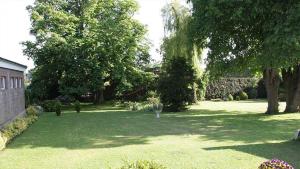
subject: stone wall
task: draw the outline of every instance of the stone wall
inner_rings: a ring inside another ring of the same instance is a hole
[[[6,77],[5,84],[5,89],[0,89],[0,128],[7,123],[19,116],[20,116],[24,115],[25,111],[25,103],[24,80],[24,76],[23,72],[19,71],[10,70],[8,69],[0,68],[0,77]],[[11,85],[11,77],[21,79],[21,82],[19,79],[18,83],[22,82],[21,83],[21,85],[13,87]]]

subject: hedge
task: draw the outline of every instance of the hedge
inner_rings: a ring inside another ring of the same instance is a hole
[[[231,94],[231,95],[235,96],[244,91],[246,92],[250,91],[254,89],[256,90],[258,79],[254,78],[220,78],[222,79],[212,81],[209,83],[206,89],[206,94],[205,98],[209,100],[221,98],[221,99],[225,98],[229,95]]]
[[[38,118],[37,114],[33,108],[33,107],[27,109],[27,116],[20,118],[15,119],[15,120],[0,130],[0,150],[3,150],[9,142],[10,142],[16,137],[25,131],[31,124],[35,122]]]

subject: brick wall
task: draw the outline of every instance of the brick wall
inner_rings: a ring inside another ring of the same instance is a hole
[[[3,125],[19,116],[23,115],[25,112],[25,105],[24,84],[24,76],[23,72],[0,68],[0,77],[5,77],[5,89],[0,89],[0,127],[4,126]],[[22,84],[20,85],[16,85],[13,87],[11,87],[11,77],[15,78],[19,79],[18,80],[17,84]]]

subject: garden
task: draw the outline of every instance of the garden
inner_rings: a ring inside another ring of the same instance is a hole
[[[108,0],[104,1],[76,0],[35,0],[34,4],[27,7],[31,21],[31,33],[35,40],[22,42],[24,55],[34,61],[35,67],[29,71],[30,77],[27,82],[25,91],[27,115],[14,121],[0,129],[0,163],[0,169],[38,168],[49,169],[97,169],[101,168],[122,169],[231,169],[235,168],[248,169],[293,169],[300,168],[300,76],[300,36],[300,3],[296,1],[283,2],[275,1],[234,1],[226,0],[220,1],[188,0],[186,6],[176,0],[166,3],[161,12],[164,24],[164,34],[159,51],[162,61],[154,61],[150,53],[151,43],[147,37],[148,27],[134,18],[139,6],[135,0]]]

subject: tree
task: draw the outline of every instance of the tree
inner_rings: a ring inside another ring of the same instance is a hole
[[[116,81],[121,85],[126,80],[132,69],[141,69],[141,64],[149,62],[149,45],[145,37],[146,30],[144,26],[132,17],[137,10],[137,3],[133,0],[51,0],[36,0],[33,6],[28,7],[31,17],[32,26],[31,33],[36,37],[35,41],[28,41],[23,43],[25,47],[24,53],[34,60],[36,66],[35,71],[40,73],[33,74],[40,80],[33,81],[32,86],[44,86],[38,89],[46,93],[50,93],[46,89],[52,85],[58,87],[54,90],[59,94],[79,96],[88,92],[94,93],[95,99],[95,104],[104,101],[103,92],[105,85],[112,81]],[[50,84],[41,85],[41,82],[47,80]]]
[[[278,89],[280,81],[280,70],[292,67],[299,63],[300,57],[299,33],[300,26],[299,22],[300,2],[291,0],[287,1],[261,0],[236,1],[228,0],[220,1],[214,0],[210,1],[202,0],[190,0],[193,5],[193,25],[195,28],[195,40],[202,44],[210,49],[207,60],[210,73],[216,76],[221,75],[227,72],[250,70],[254,72],[260,71],[264,75],[264,79],[266,86],[268,98],[268,109],[266,113],[271,114],[278,112]],[[208,41],[201,41],[206,38]]]
[[[195,72],[188,62],[186,58],[182,57],[175,57],[170,60],[170,61],[168,65],[167,64],[165,69],[166,69],[160,76],[160,78],[158,88],[160,95],[161,101],[164,105],[164,109],[168,111],[173,111],[177,112],[180,111],[185,110],[187,105],[193,102],[193,91],[192,87],[195,80],[196,79]]]
[[[165,6],[162,11],[163,16],[165,25],[164,27],[165,31],[165,35],[161,49],[163,54],[163,68],[169,64],[171,60],[177,57],[184,57],[188,62],[191,67],[196,71],[197,81],[201,81],[202,74],[202,70],[200,68],[200,62],[201,58],[202,48],[193,41],[191,34],[191,30],[189,26],[191,19],[191,13],[189,8],[180,4],[178,0],[174,0]],[[198,86],[195,80],[193,87],[194,94],[193,98],[194,102],[197,102],[197,98]]]

